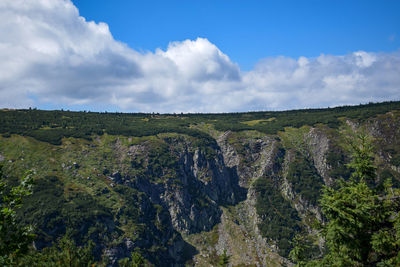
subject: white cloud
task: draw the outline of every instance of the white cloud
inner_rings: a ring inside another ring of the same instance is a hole
[[[343,56],[321,55],[315,58],[301,57],[297,59],[282,56],[263,59],[250,71],[244,72],[213,44],[204,38],[170,43],[165,51],[159,49],[154,52],[140,53],[113,39],[107,24],[90,22],[79,16],[77,8],[68,0],[1,0],[0,5],[0,81],[0,107],[21,107],[49,105],[60,108],[76,107],[113,110],[159,112],[219,112],[331,106],[345,104],[400,99],[400,51],[389,53],[371,53],[359,51]]]
[[[376,60],[376,56],[370,53],[369,53],[362,51],[358,51],[353,53],[354,57],[355,57],[356,65],[361,68],[366,67],[370,67]]]
[[[200,38],[194,41],[188,40],[181,42],[174,42],[170,44],[165,52],[161,50],[157,50],[156,54],[169,59],[176,64],[176,66],[180,73],[186,78],[197,81],[214,80],[238,80],[240,77],[240,72],[238,66],[232,63],[227,56],[220,51],[216,46],[212,44],[206,39]]]

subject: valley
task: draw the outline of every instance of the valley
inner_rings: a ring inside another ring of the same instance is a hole
[[[325,243],[312,228],[316,221],[323,222],[319,201],[323,186],[332,186],[340,178],[349,179],[352,169],[346,165],[350,162],[350,154],[346,148],[345,135],[363,129],[374,141],[375,153],[374,162],[377,167],[377,185],[390,177],[395,188],[400,186],[400,102],[381,103],[328,109],[215,114],[137,114],[26,110],[0,110],[0,162],[3,166],[3,175],[8,183],[13,184],[28,170],[34,170],[33,194],[28,196],[18,214],[21,224],[33,226],[36,234],[35,247],[40,250],[50,245],[68,232],[78,247],[93,241],[93,254],[97,262],[107,261],[109,265],[117,266],[119,261],[130,256],[133,251],[141,254],[151,266],[217,266],[224,254],[228,258],[229,266],[292,266],[289,256],[293,239],[298,233],[306,233],[315,237],[312,253],[320,255]]]

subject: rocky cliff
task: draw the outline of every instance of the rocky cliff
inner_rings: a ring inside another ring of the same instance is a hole
[[[89,240],[94,240],[96,244],[95,252],[98,259],[105,255],[115,267],[119,259],[129,256],[131,252],[138,251],[155,266],[215,266],[222,254],[228,255],[230,266],[291,266],[287,258],[293,237],[299,232],[310,231],[310,224],[315,220],[322,220],[318,205],[320,190],[325,185],[331,186],[337,178],[348,178],[350,171],[345,165],[350,161],[343,140],[344,128],[334,128],[324,124],[298,127],[287,127],[273,135],[254,130],[222,131],[206,124],[193,124],[193,129],[207,133],[215,141],[203,143],[201,138],[183,133],[164,133],[140,137],[103,134],[89,140],[65,136],[59,146],[16,134],[0,136],[0,160],[4,165],[5,174],[11,181],[28,169],[35,169],[37,184],[35,192],[20,214],[23,222],[35,225],[39,237],[35,244],[39,249],[46,246],[72,228],[77,244],[83,244]],[[342,127],[350,124],[354,128],[363,128],[375,138],[376,150],[376,161],[379,166],[378,182],[389,177],[393,178],[395,184],[400,184],[400,112],[394,111],[360,121],[342,120]],[[319,240],[316,251],[323,246],[323,240]]]

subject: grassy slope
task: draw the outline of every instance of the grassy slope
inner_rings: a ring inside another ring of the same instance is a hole
[[[50,242],[63,235],[67,229],[72,229],[75,240],[80,244],[86,243],[90,239],[99,241],[109,247],[120,243],[128,237],[132,242],[138,242],[147,256],[155,258],[153,262],[157,263],[158,259],[156,255],[165,250],[166,241],[160,239],[173,238],[159,221],[165,212],[161,207],[155,205],[141,208],[141,203],[149,203],[148,197],[135,189],[116,183],[111,176],[117,171],[124,180],[125,176],[135,177],[141,170],[131,169],[131,160],[126,157],[129,145],[146,144],[146,148],[149,153],[158,153],[160,144],[164,144],[162,139],[155,136],[133,138],[104,135],[91,141],[73,138],[65,138],[60,146],[17,135],[13,135],[7,138],[0,137],[0,153],[4,159],[4,173],[12,183],[27,170],[32,168],[35,172],[35,181],[34,194],[28,198],[20,214],[22,222],[33,224],[37,230],[38,238],[37,247],[47,246]],[[164,182],[168,177],[160,176],[156,182]]]

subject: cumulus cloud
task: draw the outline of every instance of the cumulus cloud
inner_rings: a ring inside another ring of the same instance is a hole
[[[389,53],[372,53],[360,51],[341,56],[323,55],[313,58],[274,57],[263,59],[250,71],[244,72],[211,42],[204,38],[170,43],[166,50],[142,53],[129,48],[126,44],[114,40],[107,24],[85,20],[70,0],[2,0],[0,4],[0,73],[0,107],[50,106],[61,108],[75,107],[88,109],[157,112],[219,112],[320,107],[400,99],[400,51]]]

